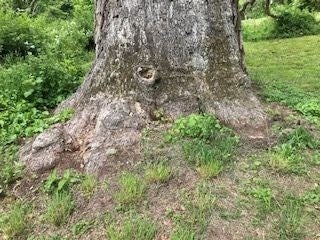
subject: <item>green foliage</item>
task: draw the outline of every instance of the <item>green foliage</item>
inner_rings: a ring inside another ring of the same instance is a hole
[[[80,185],[83,192],[86,197],[91,197],[93,194],[97,185],[97,181],[96,177],[92,175],[86,174],[82,180]]]
[[[303,149],[310,148],[308,149],[313,149],[317,147],[318,145],[318,143],[314,137],[306,128],[299,126],[299,127],[295,129],[288,134],[282,137],[282,142],[286,142],[285,143],[290,145],[292,148]]]
[[[277,17],[273,35],[276,37],[283,38],[291,37],[308,35],[317,33],[319,30],[319,26],[318,26],[313,14],[309,12],[300,10],[300,9],[292,7],[279,7],[277,11]]]
[[[70,94],[76,90],[88,69],[93,56],[88,47],[92,38],[93,16],[93,5],[90,0],[58,1],[36,1],[36,8],[31,15],[28,7],[32,1],[8,0],[1,0],[1,7],[5,6],[0,12],[0,146],[16,143],[20,138],[28,137],[41,132],[52,124],[69,119],[72,114],[71,110],[65,111],[58,116],[51,116],[48,112]],[[68,21],[63,18],[48,19],[47,9],[53,5],[61,7],[63,11],[68,11],[68,4],[72,6],[72,11],[68,13]]]
[[[17,155],[17,147],[13,146],[10,146],[10,147],[3,149],[0,148],[0,196],[4,194],[9,184],[13,183],[15,181],[19,178],[21,177],[22,172],[23,168],[19,162],[16,155]]]
[[[250,19],[242,21],[242,31],[243,39],[246,41],[259,41],[263,40],[272,39],[274,38],[273,34],[275,26],[275,24],[274,20],[269,17],[263,17],[265,18],[254,19]]]
[[[13,13],[8,12],[6,13],[0,11],[0,61],[4,60],[7,55],[19,56],[24,57],[30,55],[36,55],[41,52],[41,48],[44,42],[44,35],[40,29],[35,27],[31,25],[31,19],[24,15],[18,15],[18,16]]]
[[[298,8],[302,10],[315,11],[320,11],[320,5],[318,0],[294,0],[292,4],[293,6]]]
[[[302,200],[292,195],[286,195],[283,200],[282,205],[281,203],[280,217],[279,221],[276,226],[278,233],[278,238],[284,240],[288,239],[293,240],[298,240],[303,239],[305,234],[304,229],[303,223],[305,216],[303,209],[303,204]]]
[[[256,0],[256,2],[253,7],[247,9],[246,14],[245,12],[245,17],[251,19],[255,19],[260,18],[265,16],[265,1],[263,0]],[[245,1],[240,1],[240,5],[242,6]]]
[[[170,240],[193,240],[195,239],[195,235],[193,231],[190,229],[186,227],[180,226],[178,226],[173,232],[170,237]]]
[[[160,162],[149,164],[151,165],[148,165],[145,171],[145,177],[148,182],[155,183],[163,183],[168,182],[172,175],[172,171],[170,167],[167,162],[163,161],[160,161]]]
[[[222,128],[220,124],[217,119],[210,115],[202,115],[192,114],[187,117],[178,119],[177,119],[170,130],[166,136],[166,140],[171,141],[176,141],[180,139],[187,138],[196,138],[207,139],[211,138],[214,134]]]
[[[109,225],[106,230],[107,235],[108,239],[113,240],[127,240],[131,239],[144,240],[150,240],[154,239],[154,238],[156,231],[155,225],[148,219],[138,215],[134,213],[129,213],[119,224],[111,223],[107,224]]]
[[[43,186],[44,192],[51,194],[66,192],[69,192],[72,185],[80,182],[80,178],[79,175],[74,172],[70,170],[66,170],[61,177],[58,175],[56,170],[55,170],[51,172],[51,173],[47,178]]]
[[[78,222],[72,226],[72,233],[75,235],[82,235],[89,231],[93,226],[94,222],[95,221],[90,221],[82,220]]]
[[[28,227],[27,214],[29,210],[29,206],[20,203],[16,203],[12,205],[10,210],[4,215],[0,216],[0,233],[4,238],[5,239],[16,239],[20,237],[24,234]]]
[[[307,192],[303,198],[304,203],[312,205],[315,205],[320,203],[320,186],[316,186],[315,188]]]
[[[183,192],[183,203],[185,208],[185,211],[177,213],[169,213],[169,217],[173,219],[176,224],[176,230],[171,237],[171,239],[177,239],[177,237],[184,237],[186,239],[193,239],[194,236],[197,235],[201,236],[205,230],[214,207],[216,198],[213,191],[213,185],[209,183],[204,182],[200,182],[197,186],[194,192]],[[185,230],[188,229],[188,231]]]
[[[270,212],[272,209],[273,199],[273,197],[274,199],[272,190],[268,187],[261,186],[257,186],[257,187],[252,188],[250,192],[251,196],[255,198],[257,200],[258,204],[258,208],[260,215],[264,216],[265,214]]]
[[[47,209],[45,215],[45,219],[51,223],[57,226],[59,226],[66,221],[71,214],[75,206],[72,197],[71,193],[70,193],[66,191],[58,192],[58,191],[51,195],[50,198],[47,203]]]
[[[192,115],[179,119],[176,121],[166,135],[166,139],[174,142],[178,141],[182,142],[182,147],[186,160],[197,169],[201,176],[205,178],[212,178],[217,176],[222,170],[224,165],[230,161],[236,149],[239,139],[231,130],[221,125],[217,119],[210,115],[198,115],[192,114]]]
[[[134,204],[138,202],[144,197],[146,189],[146,185],[142,179],[141,179],[136,175],[131,173],[125,172],[121,175],[119,183],[120,185],[119,193],[118,191],[116,195],[116,199],[119,204],[126,205],[130,205]]]

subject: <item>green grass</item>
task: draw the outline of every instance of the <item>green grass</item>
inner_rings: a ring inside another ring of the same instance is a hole
[[[124,172],[121,176],[119,182],[120,188],[116,195],[116,200],[119,204],[124,205],[131,205],[137,203],[142,200],[145,194],[146,190],[146,185],[144,181],[138,176],[134,174],[126,172]]]
[[[95,190],[97,186],[97,180],[95,176],[88,174],[86,174],[82,180],[80,184],[81,189],[85,196],[89,198],[93,195]]]
[[[298,198],[292,195],[287,195],[284,199],[282,204],[280,207],[280,218],[275,227],[278,233],[278,239],[283,240],[298,240],[303,239],[304,235],[305,235],[304,231],[304,227],[303,223],[306,216],[303,210],[303,206],[302,201]]]
[[[173,220],[176,224],[176,229],[172,232],[171,239],[179,239],[180,236],[182,240],[183,239],[193,239],[190,237],[197,236],[201,236],[205,231],[210,219],[211,214],[215,205],[216,197],[213,191],[213,184],[206,182],[199,182],[196,187],[195,192],[187,192],[183,191],[183,204],[186,210],[182,212],[172,212],[168,214]]]
[[[288,39],[245,43],[246,61],[249,73],[252,80],[256,82],[262,87],[265,98],[269,101],[279,102],[289,106],[298,111],[313,121],[317,121],[320,115],[320,83],[319,79],[320,65],[320,50],[319,46],[320,42],[320,35],[310,36],[305,37]]]
[[[165,136],[168,142],[177,142],[182,145],[184,156],[187,162],[194,167],[203,178],[208,179],[215,177],[222,171],[224,166],[230,162],[234,156],[238,143],[238,137],[234,134],[232,130],[222,126],[216,118],[210,115],[193,114],[186,117],[181,118],[175,121],[172,127]]]
[[[156,228],[154,223],[148,219],[144,217],[138,215],[134,213],[130,213],[119,223],[115,224],[114,222],[108,223],[108,226],[106,230],[107,235],[108,239],[113,240],[129,240],[133,239],[140,240],[153,240],[156,232]]]
[[[27,221],[28,206],[20,203],[17,203],[13,204],[8,212],[0,217],[0,235],[1,235],[6,239],[15,239],[22,236],[25,232],[26,231],[29,224],[28,219]]]
[[[254,19],[250,19],[242,21],[242,34],[245,41],[255,41],[272,38],[273,32],[275,27],[275,23],[272,19],[268,17],[263,17],[265,18]]]
[[[184,227],[178,226],[173,232],[170,237],[170,240],[194,240],[195,238],[195,233],[190,229],[186,227]]]
[[[51,196],[47,203],[47,210],[45,214],[45,219],[51,223],[57,226],[61,226],[61,224],[65,223],[72,212],[75,206],[73,201],[72,196],[69,192],[63,191],[65,192],[57,192]]]
[[[309,36],[298,38],[245,43],[246,61],[250,76],[253,80],[263,84],[262,86],[278,84],[285,85],[289,88],[288,91],[292,88],[299,90],[303,93],[307,94],[311,94],[315,97],[320,100],[320,95],[318,94],[320,90],[319,71],[320,73],[320,50],[319,46],[320,42],[320,35]]]
[[[145,177],[147,181],[147,182],[154,183],[164,183],[170,180],[170,179],[172,175],[172,170],[168,164],[168,163],[164,161],[161,161],[157,163],[153,163],[149,165],[148,165],[145,171]]]

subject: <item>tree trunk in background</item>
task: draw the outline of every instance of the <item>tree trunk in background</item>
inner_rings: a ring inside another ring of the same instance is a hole
[[[83,84],[75,94],[57,109],[69,107],[76,109],[76,114],[68,123],[56,125],[25,145],[21,152],[22,161],[33,171],[44,170],[71,160],[74,165],[83,167],[92,172],[100,171],[100,169],[111,168],[115,161],[121,161],[139,154],[139,141],[142,129],[148,121],[154,120],[156,111],[162,110],[167,118],[175,118],[192,113],[205,112],[215,114],[220,120],[229,125],[245,136],[251,138],[263,138],[266,130],[266,118],[259,102],[250,89],[250,83],[245,71],[243,60],[243,50],[240,35],[240,22],[236,0],[96,0],[96,19],[95,33],[96,49],[96,59],[91,70]]]

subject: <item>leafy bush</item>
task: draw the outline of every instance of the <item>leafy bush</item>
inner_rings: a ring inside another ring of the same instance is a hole
[[[278,8],[276,22],[273,34],[276,37],[281,38],[285,38],[299,36],[314,34],[319,30],[315,19],[313,14],[312,14],[307,11],[303,11],[297,8],[293,7],[282,7],[284,6]]]
[[[246,14],[245,12],[245,17],[251,19],[255,19],[259,18],[264,17],[265,13],[265,1],[263,0],[257,0],[253,7],[247,9]],[[240,1],[240,5],[242,6],[242,4],[246,1]]]
[[[5,13],[0,11],[0,60],[2,60],[8,55],[21,56],[23,57],[29,55],[37,55],[40,51],[45,39],[42,31],[38,28],[33,27],[30,23],[31,19],[24,15],[19,15],[9,12]]]
[[[320,5],[319,0],[294,0],[292,5],[302,10],[307,9],[309,11],[320,11]]]
[[[244,20],[242,23],[242,34],[245,42],[246,41],[257,41],[270,39],[274,38],[273,34],[275,26],[275,24],[274,20],[268,17],[263,17],[265,18],[256,19],[252,19]]]

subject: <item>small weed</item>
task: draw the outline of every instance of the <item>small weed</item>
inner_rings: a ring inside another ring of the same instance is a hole
[[[268,181],[261,179],[252,179],[254,180],[247,182],[248,186],[247,187],[244,191],[244,193],[251,197],[253,199],[258,211],[257,216],[258,220],[265,219],[267,215],[273,211],[275,206],[274,205],[274,200],[275,200],[273,191],[272,190]]]
[[[181,118],[176,120],[172,127],[169,131],[165,136],[167,141],[175,141],[180,140],[186,138],[194,138],[207,139],[211,138],[214,133],[220,130],[222,127],[216,118],[210,115],[202,115],[192,114],[187,117]]]
[[[315,205],[320,203],[320,186],[316,186],[315,188],[307,192],[303,198],[303,199],[306,204]]]
[[[303,161],[304,160],[302,156],[300,156],[295,147],[287,143],[285,143],[281,145],[276,147],[274,151],[272,151],[267,154],[268,164],[271,169],[282,172],[287,173],[293,173],[301,175],[305,173],[305,165]]]
[[[317,166],[319,166],[320,164],[320,152],[316,152],[311,156],[310,160],[312,161],[310,161],[312,165]]]
[[[58,175],[56,170],[54,170],[48,177],[43,187],[44,191],[45,192],[51,194],[58,192],[69,191],[71,186],[76,183],[80,182],[80,177],[74,172],[70,170],[66,170],[61,177]]]
[[[90,175],[86,174],[88,175],[85,175],[83,180],[82,180],[80,185],[82,190],[86,197],[91,197],[93,194],[95,190],[97,184],[97,180],[94,176]]]
[[[56,192],[56,193],[52,195],[47,204],[47,211],[45,215],[45,218],[51,223],[57,226],[59,226],[66,221],[69,216],[72,212],[74,208],[74,205],[71,194],[68,192],[65,191],[61,192]]]
[[[82,235],[86,233],[93,227],[94,221],[90,221],[82,220],[78,222],[72,226],[72,233],[75,235]]]
[[[150,220],[136,214],[132,213],[129,214],[129,215],[124,218],[120,224],[110,223],[106,230],[108,239],[113,240],[127,240],[131,239],[142,240],[150,240],[154,239],[154,238],[156,231],[155,225]]]
[[[138,177],[138,176],[131,173],[126,172],[125,171],[120,178],[120,187],[119,191],[116,195],[116,199],[118,203],[126,205],[130,205],[139,202],[144,196],[146,189],[146,185],[143,180]]]
[[[22,235],[26,230],[28,228],[28,224],[27,215],[29,209],[28,206],[20,203],[13,204],[10,210],[6,215],[0,216],[0,233],[2,232],[4,239],[15,239]]]
[[[264,215],[272,210],[273,198],[274,198],[273,193],[271,189],[267,187],[258,186],[258,187],[252,189],[250,193],[258,202],[258,208],[261,215]]]
[[[150,164],[145,171],[145,177],[148,182],[153,183],[163,183],[168,182],[172,175],[172,171],[170,167],[167,162],[161,161],[157,163]]]

